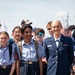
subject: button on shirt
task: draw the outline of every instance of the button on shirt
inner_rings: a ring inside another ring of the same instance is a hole
[[[5,48],[0,47],[0,66],[4,66],[11,65],[14,61],[15,63],[14,54],[14,45],[12,45],[13,47],[12,52],[12,56],[10,61],[9,52],[9,47],[8,46]]]
[[[23,40],[22,43],[22,60],[27,61],[35,61],[36,62],[38,58],[45,56],[44,55],[44,51],[42,46],[40,42],[38,42],[38,52],[36,52],[35,44],[32,38],[29,44],[26,44]],[[37,55],[38,53],[38,57],[37,59]]]

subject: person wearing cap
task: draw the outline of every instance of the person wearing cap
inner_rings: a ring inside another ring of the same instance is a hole
[[[25,25],[23,29],[22,30],[23,37],[22,44],[22,52],[20,66],[20,75],[43,75],[42,70],[42,64],[43,66],[42,62],[42,58],[44,55],[44,51],[41,44],[39,43],[41,42],[37,42],[38,44],[38,51],[36,48],[34,39],[32,39],[32,26],[30,25]],[[39,74],[38,70],[39,72],[39,67],[40,69],[40,74]],[[39,62],[39,66],[38,64]]]
[[[25,27],[24,26],[29,24],[30,25],[33,23],[31,22],[27,19],[23,19],[25,20],[22,20],[21,25],[21,27]]]

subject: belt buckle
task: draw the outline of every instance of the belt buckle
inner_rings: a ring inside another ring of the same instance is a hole
[[[3,69],[6,69],[6,66],[2,66]]]
[[[29,62],[29,64],[32,64],[32,62]]]

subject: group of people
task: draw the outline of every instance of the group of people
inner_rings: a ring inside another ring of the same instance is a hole
[[[47,23],[46,27],[49,33],[49,37],[48,38],[44,38],[45,36],[45,32],[43,28],[38,28],[38,27],[33,29],[32,25],[31,24],[33,23],[28,20],[23,20],[21,23],[21,28],[20,26],[16,26],[12,31],[12,37],[14,38],[10,38],[8,33],[5,31],[1,31],[0,34],[0,75],[70,75],[71,73],[72,68],[71,70],[72,63],[74,62],[74,43],[72,38],[68,36],[61,32],[61,31],[63,28],[61,22],[58,20],[51,21]],[[71,27],[67,29],[63,32],[67,33],[69,32]],[[72,30],[71,31],[72,33]]]

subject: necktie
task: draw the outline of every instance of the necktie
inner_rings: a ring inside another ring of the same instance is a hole
[[[56,45],[58,48],[59,42],[59,40],[56,40]]]

